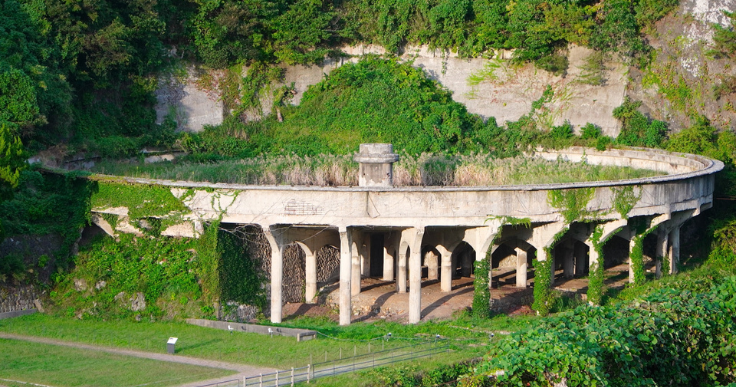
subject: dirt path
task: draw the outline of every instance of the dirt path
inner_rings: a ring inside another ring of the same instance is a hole
[[[97,351],[140,358],[206,367],[236,371],[237,374],[215,379],[207,380],[184,384],[180,387],[193,387],[236,379],[242,379],[243,377],[256,376],[262,373],[268,373],[276,371],[275,369],[205,359],[182,356],[107,347],[91,345],[47,338],[4,333],[0,333],[0,338],[5,339],[18,340],[46,344],[63,346],[81,349]]]

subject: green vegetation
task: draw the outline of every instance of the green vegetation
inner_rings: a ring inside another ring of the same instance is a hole
[[[491,255],[489,251],[483,259],[475,261],[474,280],[474,288],[472,308],[473,317],[477,319],[485,319],[489,317],[491,312],[490,303],[490,297],[491,299],[489,279],[491,266]]]
[[[622,122],[621,132],[615,141],[623,145],[655,148],[660,146],[664,140],[664,136],[667,130],[666,123],[656,120],[651,120],[637,110],[641,105],[640,101],[635,102],[626,97],[624,103],[613,111],[613,116]]]
[[[631,179],[658,175],[657,172],[627,167],[603,166],[557,160],[551,161],[531,157],[497,158],[487,153],[464,155],[433,154],[425,153],[415,156],[403,153],[394,165],[394,185],[401,186],[480,186],[524,184],[566,183],[575,182]],[[112,175],[124,175],[133,177],[243,184],[341,186],[357,185],[357,163],[353,161],[351,155],[338,156],[332,155],[302,156],[262,156],[249,159],[229,160],[203,164],[186,161],[154,164],[134,164],[110,162],[102,163],[93,169],[97,172]],[[115,206],[108,204],[131,199],[118,199],[114,195],[109,199],[95,199],[95,206]],[[121,187],[114,190],[132,190],[139,186]],[[629,196],[622,196],[620,205],[631,204],[623,199]],[[132,197],[144,195],[144,190]],[[154,205],[145,203],[132,205]],[[166,193],[161,194],[167,197],[172,196]],[[168,203],[162,199],[161,205]],[[157,214],[165,211],[157,210]]]
[[[140,385],[165,386],[178,385],[199,380],[216,378],[232,374],[231,371],[123,356],[94,351],[14,340],[0,339],[0,362],[4,365],[0,371],[0,378],[39,384],[58,386],[129,386]]]
[[[383,348],[399,347],[418,340],[433,339],[437,333],[450,339],[451,357],[436,359],[444,364],[448,364],[480,356],[484,346],[467,346],[468,343],[482,343],[488,340],[488,331],[515,331],[536,323],[537,318],[497,316],[479,322],[466,313],[452,320],[408,325],[387,322],[357,323],[344,327],[325,318],[318,319],[306,318],[286,321],[283,325],[314,329],[339,340],[331,339],[320,335],[318,339],[297,343],[293,337],[273,336],[245,333],[234,333],[175,322],[135,322],[119,320],[103,321],[52,316],[38,314],[0,321],[0,331],[10,333],[53,338],[61,340],[163,353],[167,337],[178,336],[177,355],[280,368],[300,367],[309,363],[311,358],[316,362],[325,358],[332,360],[339,358],[341,349],[344,356],[356,350],[358,354],[362,354],[373,351]],[[382,341],[388,332],[393,333],[390,341]]]
[[[595,194],[595,188],[592,187],[588,188],[583,188],[564,190],[552,190],[548,191],[548,201],[549,205],[560,210],[567,225],[577,221],[582,221],[591,216],[591,213],[586,208],[588,204]]]

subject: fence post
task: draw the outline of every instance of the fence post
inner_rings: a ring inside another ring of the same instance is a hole
[[[375,368],[375,354],[373,354],[372,361],[372,368]]]
[[[311,369],[311,364],[308,364],[307,378],[307,382],[308,384],[310,383]]]
[[[275,382],[275,386],[279,386],[279,371],[276,371]]]
[[[259,387],[263,387],[263,375],[261,372],[259,379]]]
[[[291,367],[291,386],[293,387],[294,385],[294,367]]]

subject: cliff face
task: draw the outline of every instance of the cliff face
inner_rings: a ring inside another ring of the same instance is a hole
[[[736,10],[736,0],[683,0],[678,11],[659,21],[646,37],[653,49],[651,64],[643,69],[627,66],[616,58],[599,58],[593,71],[590,64],[596,62],[594,52],[586,48],[570,46],[567,53],[569,67],[564,74],[553,74],[536,68],[532,65],[515,66],[510,61],[511,52],[497,52],[493,58],[459,58],[455,53],[430,49],[426,46],[405,48],[400,60],[409,62],[453,92],[453,98],[484,118],[495,117],[499,124],[517,119],[530,111],[532,102],[539,99],[548,84],[554,91],[554,97],[538,119],[540,124],[547,127],[569,121],[576,130],[590,122],[600,126],[606,135],[617,136],[621,124],[611,116],[613,109],[621,104],[626,96],[643,102],[642,110],[651,117],[669,122],[670,128],[676,131],[689,125],[691,117],[698,114],[705,115],[721,128],[731,128],[736,114],[734,106],[736,95],[727,88],[722,88],[718,97],[714,94],[714,86],[733,81],[735,70],[728,59],[716,59],[707,52],[712,48],[713,22],[726,26],[730,23],[721,10]],[[181,129],[187,131],[201,131],[204,125],[218,125],[228,113],[217,86],[224,75],[216,71],[204,72],[191,68],[187,78],[162,82],[157,94],[159,103],[157,110],[159,122],[168,114],[177,120]],[[309,86],[317,83],[333,70],[366,54],[387,54],[381,46],[347,46],[340,49],[346,56],[336,59],[327,59],[319,66],[283,66],[283,79],[266,86],[260,94],[262,109],[250,111],[245,119],[259,119],[262,115],[271,113],[272,99],[270,90],[293,83],[295,94],[291,102],[297,105]],[[203,76],[208,78],[208,82],[201,82]],[[243,69],[243,77],[249,69]]]
[[[732,11],[736,9],[736,0],[683,0],[677,12],[667,16],[658,22],[655,29],[648,36],[650,45],[655,49],[655,57],[650,66],[642,71],[632,68],[630,72],[631,80],[627,93],[633,99],[643,101],[643,108],[651,117],[669,122],[671,130],[677,131],[690,125],[693,115],[705,115],[718,127],[725,129],[734,129],[736,94],[728,86],[718,94],[716,87],[729,81],[736,73],[729,58],[716,59],[709,51],[713,48],[714,23],[725,27],[729,25],[729,19],[723,14],[723,10]]]

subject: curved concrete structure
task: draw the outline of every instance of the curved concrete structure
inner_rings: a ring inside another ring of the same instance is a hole
[[[545,249],[555,243],[555,236],[565,230],[565,236],[556,243],[570,246],[557,259],[561,261],[566,276],[583,272],[598,259],[589,237],[599,225],[605,231],[602,240],[614,234],[629,240],[642,232],[642,227],[628,227],[633,217],[648,230],[657,227],[659,256],[669,256],[671,270],[675,270],[679,249],[679,229],[683,222],[712,206],[715,174],[724,167],[721,162],[699,156],[644,149],[598,151],[581,148],[570,148],[562,151],[537,151],[535,157],[651,169],[668,175],[639,179],[579,183],[481,187],[336,187],[252,186],[122,178],[126,182],[169,186],[192,212],[186,217],[197,225],[204,221],[220,218],[222,223],[253,224],[262,227],[271,245],[271,317],[273,322],[281,322],[281,279],[283,275],[282,254],[285,246],[297,241],[305,252],[307,277],[313,277],[316,270],[315,251],[328,244],[340,247],[340,323],[349,325],[351,316],[351,296],[360,292],[360,278],[380,266],[384,280],[396,280],[399,293],[406,291],[407,273],[410,293],[409,322],[418,322],[421,318],[421,281],[422,253],[430,248],[441,256],[428,260],[427,265],[435,268],[439,265],[442,289],[448,292],[453,271],[460,265],[468,266],[467,259],[453,253],[464,241],[479,259],[502,243],[516,248],[520,273],[516,283],[526,283],[526,254],[536,248],[536,260],[546,260]],[[582,189],[587,194],[582,219],[565,219],[566,209],[553,207],[551,196]],[[376,244],[378,234],[383,244],[383,257],[371,256],[371,240]],[[307,278],[306,300],[311,300],[316,292],[316,278]],[[127,215],[127,210],[95,208],[95,212]],[[170,227],[163,235],[181,235],[180,231]],[[525,219],[522,226],[506,227],[521,218]],[[194,189],[194,195],[184,195],[189,189]],[[105,223],[100,217],[96,217],[98,223]],[[629,212],[620,214],[622,207]]]

